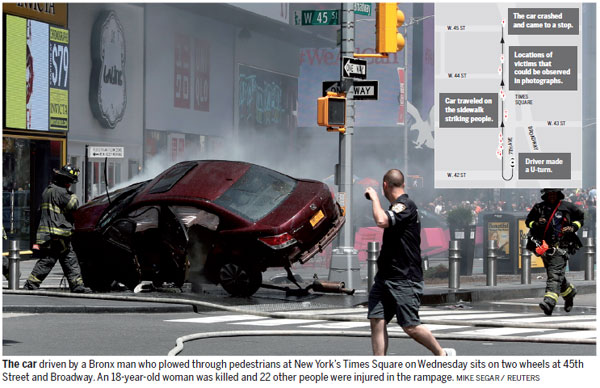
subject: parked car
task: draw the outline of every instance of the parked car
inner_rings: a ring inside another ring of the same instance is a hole
[[[231,295],[250,296],[262,285],[262,272],[271,267],[282,267],[289,269],[296,262],[305,263],[330,243],[339,231],[345,220],[327,185],[318,181],[294,178],[264,167],[244,162],[202,160],[181,162],[169,168],[152,180],[135,184],[92,200],[76,211],[73,245],[80,261],[85,284],[97,291],[107,291],[115,280],[132,289],[143,280],[151,280],[157,287],[167,282],[179,287],[186,281],[194,282],[202,277],[219,284]]]

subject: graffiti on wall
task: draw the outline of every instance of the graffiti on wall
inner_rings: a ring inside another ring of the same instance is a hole
[[[256,128],[277,127],[289,127],[292,122],[297,99],[297,78],[245,66],[240,64],[239,79],[239,114],[240,126]]]

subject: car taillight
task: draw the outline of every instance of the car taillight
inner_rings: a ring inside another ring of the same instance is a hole
[[[259,240],[268,246],[273,249],[282,249],[289,246],[293,245],[297,242],[288,232],[274,236],[260,237]]]

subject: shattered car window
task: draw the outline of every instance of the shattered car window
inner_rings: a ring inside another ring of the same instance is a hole
[[[136,223],[136,232],[142,232],[154,228],[158,228],[159,224],[159,208],[155,206],[145,206],[134,211],[129,214],[128,217],[129,218]]]
[[[253,222],[260,220],[273,210],[289,196],[296,186],[296,180],[272,170],[258,166],[253,165],[243,176],[218,198],[213,202]]]
[[[133,200],[138,193],[151,181],[144,181],[117,191],[111,194],[111,203],[113,204],[108,207],[100,220],[98,224],[100,228],[103,228],[119,215]],[[104,197],[103,202],[108,200],[106,196]]]
[[[194,225],[199,225],[213,231],[217,230],[219,223],[219,217],[216,215],[194,207],[184,206],[169,206],[171,210],[177,217],[188,229]]]

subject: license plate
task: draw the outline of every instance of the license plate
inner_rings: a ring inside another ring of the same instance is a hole
[[[323,212],[321,211],[323,210],[319,210],[310,220],[310,222],[313,228],[325,217]]]

